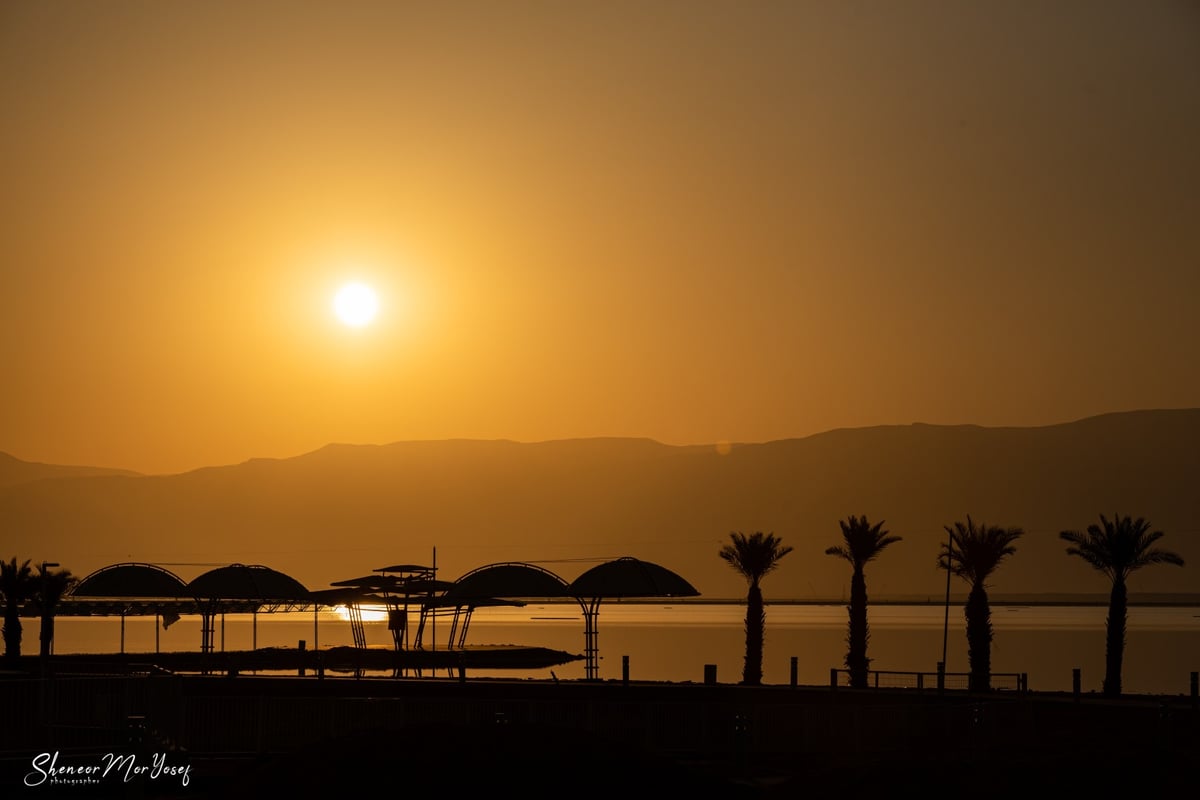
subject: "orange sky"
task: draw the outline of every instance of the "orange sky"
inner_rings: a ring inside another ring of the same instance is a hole
[[[1182,2],[1080,3],[533,3],[9,2],[0,7],[0,449],[24,459],[166,471],[302,452],[329,443],[461,437],[530,440],[598,435],[647,436],[671,443],[772,440],[837,427],[892,423],[1048,424],[1112,410],[1200,405],[1200,5]],[[359,332],[339,326],[328,310],[334,290],[350,278],[375,284],[384,306],[375,324]]]

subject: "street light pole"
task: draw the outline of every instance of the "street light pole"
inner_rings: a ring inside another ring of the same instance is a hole
[[[42,561],[40,575],[41,588],[40,607],[42,617],[39,621],[40,640],[46,635],[45,627],[42,623],[47,609],[47,600],[49,569],[61,566],[58,562]],[[50,642],[41,641],[41,668],[42,676],[45,677],[48,671],[48,662],[50,651]]]
[[[42,561],[42,617],[46,616],[46,611],[48,607],[46,596],[49,590],[49,585],[50,571],[56,567],[63,566],[56,561]],[[50,647],[53,643],[53,639],[46,643],[46,655],[50,655]]]

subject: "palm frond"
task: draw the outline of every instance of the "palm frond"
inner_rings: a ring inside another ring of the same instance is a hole
[[[718,555],[728,563],[752,585],[756,585],[761,578],[775,569],[781,559],[794,549],[790,546],[783,545],[781,540],[772,533],[766,535],[760,531],[747,536],[740,532],[731,532],[730,543],[723,546]]]
[[[1174,552],[1156,548],[1152,545],[1165,535],[1162,531],[1150,530],[1150,523],[1141,517],[1136,519],[1115,514],[1111,520],[1101,513],[1099,525],[1093,524],[1088,526],[1086,534],[1070,531],[1060,532],[1060,537],[1074,545],[1067,548],[1067,554],[1079,557],[1114,581],[1124,581],[1129,574],[1145,566],[1163,563],[1183,566],[1183,558]]]
[[[846,548],[839,546],[832,546],[825,550],[825,555],[830,555],[837,556],[853,563],[853,558],[850,553]]]
[[[837,548],[848,553],[847,559],[858,568],[877,557],[889,545],[902,540],[902,537],[890,535],[889,531],[883,529],[884,521],[871,525],[866,516],[858,517],[851,515],[845,520],[838,520],[845,546]]]
[[[1016,552],[1014,542],[1024,535],[1024,530],[1016,527],[1004,528],[975,523],[968,514],[966,523],[958,521],[952,526],[944,526],[950,537],[950,542],[943,543],[938,562],[940,568],[947,569],[973,586],[984,586],[990,576],[1006,558]]]

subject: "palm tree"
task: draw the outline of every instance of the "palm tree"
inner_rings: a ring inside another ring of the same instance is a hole
[[[986,582],[1004,559],[1015,552],[1014,541],[1025,533],[1019,528],[1004,528],[974,524],[969,515],[965,525],[960,521],[944,528],[950,535],[950,542],[942,545],[943,550],[938,559],[939,567],[950,571],[970,584],[971,588],[965,608],[970,676],[968,688],[972,691],[990,691],[990,657],[993,634],[990,619],[990,608],[986,591]]]
[[[867,648],[869,636],[868,623],[868,599],[863,567],[891,544],[903,540],[883,529],[883,521],[871,526],[865,515],[860,518],[851,515],[846,521],[839,521],[845,545],[827,548],[825,553],[843,558],[852,565],[852,572],[847,640],[848,650],[844,661],[850,673],[851,687],[866,688],[869,663]]]
[[[750,685],[760,685],[762,677],[762,663],[765,628],[765,614],[760,583],[763,577],[777,567],[780,560],[792,551],[793,547],[781,545],[781,540],[773,534],[753,533],[748,537],[738,531],[730,534],[731,542],[720,550],[719,555],[747,580],[749,586],[745,624],[746,640],[746,651],[742,683]]]
[[[1150,523],[1141,518],[1134,520],[1116,514],[1112,522],[1100,514],[1101,526],[1090,525],[1085,533],[1074,531],[1062,531],[1059,536],[1071,544],[1066,551],[1070,555],[1076,555],[1109,578],[1112,584],[1106,628],[1106,671],[1103,686],[1104,695],[1117,696],[1121,694],[1121,675],[1127,618],[1127,578],[1134,571],[1148,565],[1163,563],[1183,566],[1184,560],[1176,553],[1151,547],[1164,533],[1160,531],[1150,532]]]
[[[32,578],[29,559],[20,564],[14,556],[9,562],[0,562],[0,591],[4,598],[4,614],[3,635],[5,646],[5,657],[10,667],[15,667],[21,656],[22,626],[20,618],[21,606],[29,599],[32,592]]]
[[[44,563],[38,567],[38,576],[34,581],[35,592],[33,596],[41,617],[40,642],[40,654],[44,664],[51,653],[54,632],[54,617],[61,600],[74,586],[78,579],[67,569],[53,570]]]

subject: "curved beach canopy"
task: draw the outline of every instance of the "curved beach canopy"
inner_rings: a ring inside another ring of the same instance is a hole
[[[329,589],[309,591],[309,599],[316,603],[326,606],[333,606],[359,604],[375,604],[382,605],[386,603],[386,598],[367,590],[351,587],[337,587]]]
[[[380,590],[391,589],[398,585],[400,579],[392,576],[378,575],[368,575],[339,581],[331,582],[329,586],[340,588],[354,588],[374,590]]]
[[[229,600],[253,600],[308,601],[310,593],[302,584],[286,574],[261,565],[250,565],[234,564],[211,570],[193,579],[187,586],[187,592],[198,599]]]
[[[161,567],[146,563],[122,563],[104,567],[95,571],[80,581],[71,593],[71,597],[137,598],[173,598],[190,596],[185,583],[175,574]]]
[[[465,574],[447,589],[445,599],[474,601],[492,598],[573,598],[565,580],[552,572],[541,567],[521,562],[503,562],[480,567]]]
[[[354,588],[366,591],[381,592],[386,594],[405,595],[415,595],[441,591],[452,586],[451,582],[422,577],[400,577],[389,575],[370,575],[333,582],[329,585],[338,588]]]
[[[585,572],[568,586],[570,596],[581,598],[688,597],[700,595],[698,591],[686,580],[676,573],[657,564],[630,557],[623,557],[596,566]]]
[[[585,622],[585,676],[591,681],[599,678],[599,656],[597,619],[601,601],[606,598],[684,597],[700,595],[698,591],[687,581],[676,573],[657,564],[630,557],[623,557],[596,566],[583,573],[569,587],[569,592],[578,599],[583,607]]]

